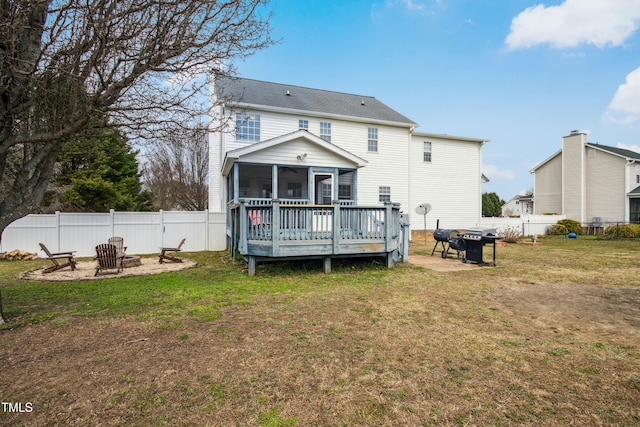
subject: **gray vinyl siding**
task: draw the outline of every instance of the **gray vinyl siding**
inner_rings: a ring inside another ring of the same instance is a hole
[[[548,161],[536,170],[534,176],[534,185],[535,193],[534,208],[535,214],[555,213],[562,214],[562,152]]]
[[[625,216],[625,205],[626,201],[625,186],[625,169],[626,160],[619,156],[591,148],[586,148],[587,152],[585,157],[586,163],[587,196],[585,221],[592,221],[594,217],[600,217],[606,221],[623,221]]]

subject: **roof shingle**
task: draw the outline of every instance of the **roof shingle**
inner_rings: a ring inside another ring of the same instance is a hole
[[[218,99],[228,102],[281,109],[287,109],[319,114],[336,115],[360,119],[369,119],[377,121],[392,122],[414,127],[416,123],[381,102],[374,97],[323,90],[235,77],[217,77],[215,81],[215,88]]]

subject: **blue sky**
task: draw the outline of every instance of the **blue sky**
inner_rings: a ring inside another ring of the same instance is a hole
[[[490,179],[482,191],[494,192],[507,201],[516,194],[532,187],[531,168],[560,149],[562,137],[575,129],[588,133],[591,142],[640,150],[640,0],[366,0],[272,0],[268,8],[274,13],[272,20],[273,36],[280,43],[234,64],[242,77],[373,96],[418,123],[421,131],[490,139],[483,149],[483,171]],[[452,165],[451,179],[455,179],[455,169],[464,165]]]

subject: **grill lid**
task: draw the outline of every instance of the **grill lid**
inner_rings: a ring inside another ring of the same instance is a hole
[[[447,242],[452,238],[456,237],[460,234],[458,230],[450,229],[437,229],[433,231],[433,236],[436,241],[443,241]]]

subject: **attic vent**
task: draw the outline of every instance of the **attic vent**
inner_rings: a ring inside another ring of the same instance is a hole
[[[363,106],[365,106],[365,103],[363,99],[361,102],[362,107]]]
[[[286,92],[286,96],[291,96],[290,93],[290,92],[288,89]]]

